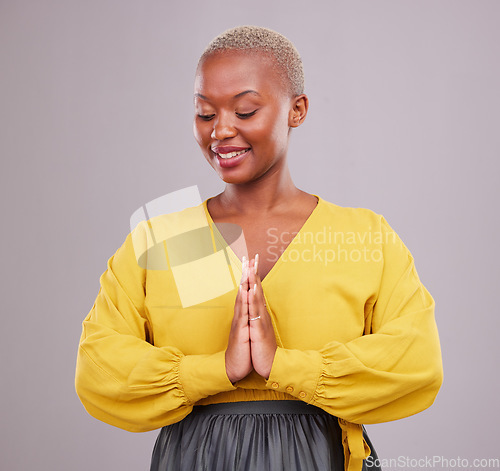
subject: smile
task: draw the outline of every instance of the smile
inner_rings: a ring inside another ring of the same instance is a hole
[[[246,158],[249,154],[251,149],[248,148],[240,150],[226,153],[215,153],[219,167],[228,169],[239,166]]]
[[[219,153],[217,154],[220,158],[225,159],[229,159],[245,153],[250,149],[244,149],[242,150],[237,152],[233,152],[222,154],[224,153]]]

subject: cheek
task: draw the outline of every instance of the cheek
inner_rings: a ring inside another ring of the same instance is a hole
[[[268,139],[275,149],[282,148],[287,143],[288,139],[288,128],[287,123],[284,123],[280,120],[275,120],[271,125],[267,127],[266,132],[268,136]]]
[[[280,142],[288,133],[288,122],[283,120],[283,116],[275,115],[270,115],[268,119],[258,121],[247,126],[246,130],[248,137],[252,136],[256,140],[263,141]]]

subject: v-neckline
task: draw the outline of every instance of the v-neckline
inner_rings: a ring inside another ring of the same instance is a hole
[[[289,251],[291,246],[295,243],[298,237],[310,223],[310,222],[315,216],[323,201],[318,195],[311,193],[311,195],[315,196],[318,200],[316,205],[303,224],[294,236],[283,252],[280,255],[269,271],[261,281],[263,286],[267,284],[267,280],[271,277],[281,264],[283,259]],[[214,232],[220,240],[226,247],[228,255],[233,259],[242,272],[242,261],[235,253],[220,232],[216,224],[213,220],[208,210],[208,201],[214,197],[211,197],[204,200],[202,204],[208,221],[210,226],[214,228]]]

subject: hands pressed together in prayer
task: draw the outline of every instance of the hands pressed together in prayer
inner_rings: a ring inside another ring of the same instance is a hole
[[[266,379],[269,377],[277,347],[275,335],[271,319],[265,305],[261,282],[258,272],[258,254],[250,261],[243,256],[243,268],[241,282],[235,303],[234,315],[229,336],[228,345],[225,354],[226,372],[230,381],[234,383],[244,378],[253,370]]]

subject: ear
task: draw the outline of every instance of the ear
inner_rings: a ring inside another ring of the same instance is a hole
[[[292,99],[292,106],[290,110],[289,117],[289,127],[297,127],[301,125],[306,117],[309,105],[308,97],[304,94],[297,96]]]

